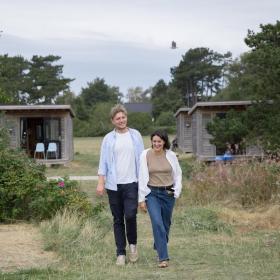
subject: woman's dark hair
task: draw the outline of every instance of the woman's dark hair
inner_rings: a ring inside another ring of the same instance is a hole
[[[170,149],[170,143],[167,132],[163,130],[157,130],[152,133],[150,138],[152,142],[153,137],[156,136],[160,137],[164,142],[164,146],[162,147],[165,149]]]

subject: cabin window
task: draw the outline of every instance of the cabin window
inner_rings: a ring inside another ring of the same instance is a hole
[[[44,128],[45,126],[45,139],[48,140],[60,140],[61,136],[61,131],[60,127],[61,127],[60,123],[60,119],[56,118],[51,118],[53,119],[45,119],[44,124],[45,122]]]

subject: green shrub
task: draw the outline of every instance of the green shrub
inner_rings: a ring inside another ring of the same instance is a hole
[[[179,161],[182,171],[182,175],[184,179],[190,179],[190,177],[193,171],[195,163],[194,160],[194,158],[182,158],[184,159],[179,159]]]
[[[6,129],[4,127],[0,127],[0,150],[3,150],[7,148],[8,147],[9,139],[8,133]],[[0,115],[0,126],[1,124],[1,113]]]
[[[86,137],[103,136],[107,133],[112,130],[113,127],[109,116],[111,108],[114,105],[110,103],[99,103],[90,111],[88,113],[87,119],[82,120],[78,118],[74,118],[74,136],[81,137]]]
[[[168,133],[169,136],[171,135],[175,135],[176,133],[176,126],[155,126],[152,131],[157,130],[159,129],[164,130]],[[173,140],[169,137],[170,138],[170,142],[171,141]]]
[[[174,113],[169,111],[165,112],[161,112],[156,121],[156,124],[159,126],[175,126],[176,124],[176,120],[174,116]]]
[[[142,135],[146,135],[150,133],[151,131],[152,124],[152,120],[151,115],[147,113],[137,112],[135,113],[129,113],[128,118],[128,123],[129,127],[135,128],[135,129],[139,130]]]
[[[62,178],[64,179],[56,180],[46,181],[42,183],[35,186],[35,192],[34,199],[30,202],[29,206],[32,213],[32,219],[40,220],[44,219],[48,219],[54,216],[56,212],[62,209],[66,208],[71,210],[75,210],[79,213],[88,216],[92,214],[93,209],[91,204],[87,198],[87,195],[83,192],[79,191],[76,181],[71,181],[67,178]]]
[[[44,173],[44,167],[36,165],[34,161],[30,159],[23,153],[13,150],[5,149],[0,151],[0,198],[1,196],[0,205],[0,220],[7,219],[25,219],[30,217],[32,213],[30,211],[29,206],[36,194],[35,189],[38,184],[46,180]]]
[[[14,150],[5,149],[0,151],[0,221],[11,219],[18,220],[41,220],[51,218],[57,211],[66,207],[70,209],[74,209],[83,214],[91,215],[93,210],[91,204],[88,200],[86,194],[78,190],[76,183],[65,178],[63,182],[53,180],[48,182],[45,176],[45,166],[36,164],[34,160],[27,157],[25,153]]]

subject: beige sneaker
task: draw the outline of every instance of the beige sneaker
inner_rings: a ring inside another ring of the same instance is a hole
[[[125,259],[126,259],[125,255],[119,255],[117,256],[116,265],[121,266],[125,265]]]
[[[138,259],[138,254],[136,245],[132,244],[130,244],[129,247],[129,253],[128,258],[129,256],[129,261],[133,263],[137,261]]]

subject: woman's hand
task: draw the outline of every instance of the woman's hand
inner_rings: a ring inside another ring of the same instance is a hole
[[[145,201],[141,202],[140,201],[139,206],[140,210],[146,213],[147,212],[147,208],[146,203]]]

